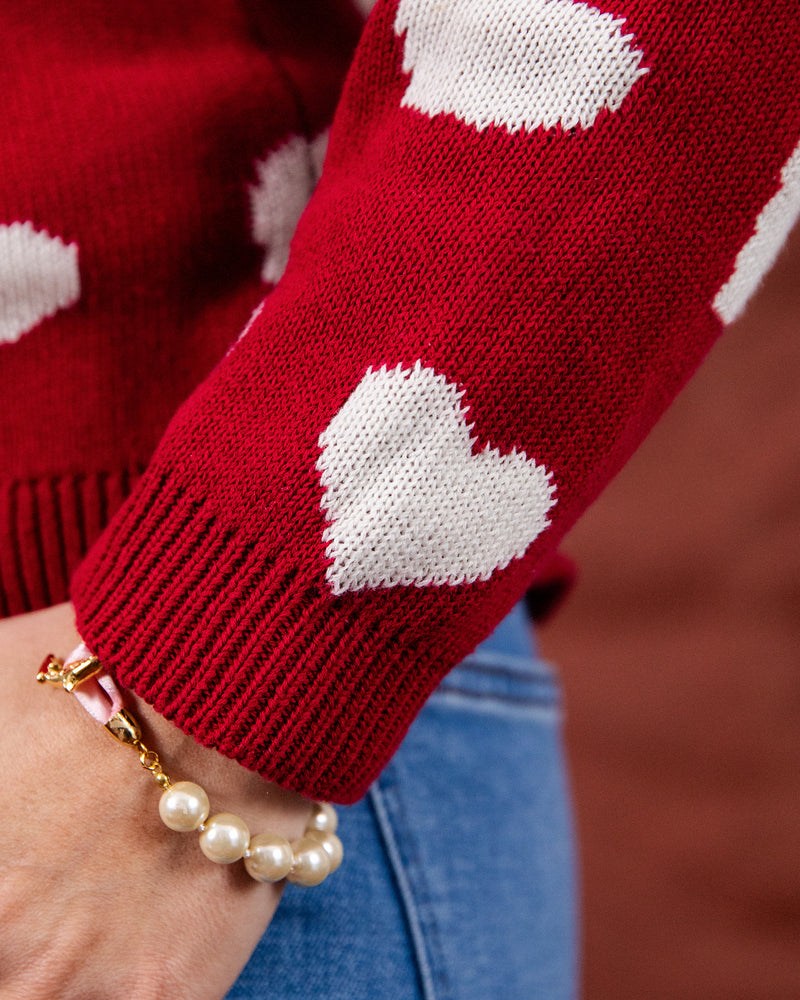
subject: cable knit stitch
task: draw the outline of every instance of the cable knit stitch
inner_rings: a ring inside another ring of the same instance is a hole
[[[31,131],[14,131],[26,168],[0,189],[5,221],[26,220],[81,246],[81,299],[7,345],[1,374],[12,411],[7,441],[59,442],[61,468],[13,457],[0,503],[9,542],[0,573],[7,605],[55,593],[54,571],[111,521],[72,580],[81,633],[114,674],[196,738],[271,778],[315,796],[347,801],[362,795],[441,676],[486,634],[519,597],[568,527],[627,458],[746,298],[781,240],[770,204],[786,206],[800,130],[800,31],[795,0],[734,5],[713,0],[699,13],[685,0],[638,0],[423,3],[379,0],[366,24],[336,112],[322,178],[299,224],[283,276],[238,337],[260,296],[262,257],[250,234],[250,192],[270,176],[255,165],[299,136],[308,142],[325,129],[344,62],[331,61],[331,30],[295,23],[295,6],[263,3],[257,40],[234,6],[208,0],[198,9],[178,4],[143,30],[140,7],[119,13],[137,28],[106,38],[100,20],[47,69],[60,75],[60,88],[38,89],[26,32],[7,51],[24,61],[33,83],[16,97]],[[30,390],[44,357],[64,377],[79,371],[87,389],[66,435]],[[127,503],[110,514],[137,470],[181,395],[186,395]],[[333,2],[322,6],[347,49],[348,19]],[[71,207],[83,189],[104,209],[96,217]],[[52,195],[52,158],[59,163],[71,197]],[[80,169],[70,174],[72,150],[85,149]],[[273,17],[270,51],[259,41]],[[149,59],[131,54],[145,36]],[[42,115],[61,94],[60,115]],[[124,120],[126,132],[97,125]],[[89,66],[98,86],[84,87]]]

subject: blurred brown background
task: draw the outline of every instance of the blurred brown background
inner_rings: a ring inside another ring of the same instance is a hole
[[[561,668],[566,686],[567,732],[583,861],[584,1000],[798,1000],[800,996],[800,231],[796,233],[744,317],[726,332],[696,376],[637,455],[571,535],[563,549],[579,561],[580,581],[568,602],[540,637],[546,654]]]

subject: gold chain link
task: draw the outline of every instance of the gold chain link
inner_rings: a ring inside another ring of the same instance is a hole
[[[141,740],[137,740],[132,746],[138,751],[141,766],[152,774],[155,780],[163,790],[170,788],[172,783],[170,778],[164,771],[157,752],[148,748]]]

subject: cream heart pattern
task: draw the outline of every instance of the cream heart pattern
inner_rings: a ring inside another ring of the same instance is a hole
[[[748,301],[774,263],[783,245],[800,214],[800,143],[781,170],[779,190],[764,207],[756,220],[754,232],[741,249],[734,264],[733,272],[714,297],[713,308],[723,323],[731,323],[743,312]]]
[[[325,130],[310,141],[303,136],[294,136],[255,164],[258,184],[249,188],[253,241],[264,248],[265,254],[261,272],[262,281],[276,284],[283,274],[288,263],[290,244],[300,218],[320,177],[328,141],[329,130]]]
[[[77,244],[66,245],[58,236],[52,237],[45,231],[36,230],[31,222],[0,225],[0,343],[12,343],[59,310],[69,308],[79,300],[81,292]]]
[[[419,361],[411,368],[369,370],[319,438],[321,453],[317,464],[323,493],[321,504],[328,521],[323,537],[330,561],[326,577],[333,593],[408,585],[457,585],[485,579],[521,556],[548,524],[547,514],[556,501],[552,475],[521,452],[502,453],[489,446],[477,452],[462,402],[464,391]]]
[[[394,26],[397,36],[404,36],[403,70],[412,76],[401,103],[431,116],[448,112],[481,130],[493,123],[514,132],[521,129],[591,127],[602,109],[616,112],[639,78],[649,71],[642,65],[643,53],[632,45],[632,35],[623,33],[624,19],[572,0],[449,0],[440,4],[424,0],[400,0]]]

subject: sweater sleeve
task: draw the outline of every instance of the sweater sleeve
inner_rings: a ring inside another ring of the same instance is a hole
[[[176,414],[141,483],[82,564],[71,589],[82,635],[118,678],[197,739],[273,780],[314,796],[348,803],[364,793],[441,677],[482,639],[524,592],[538,564],[629,456],[770,266],[800,206],[800,31],[795,0],[733,4],[711,0],[699,11],[687,0],[601,0],[597,7],[568,0],[379,1],[365,30],[337,112],[322,180],[298,227],[286,273],[218,367]]]

